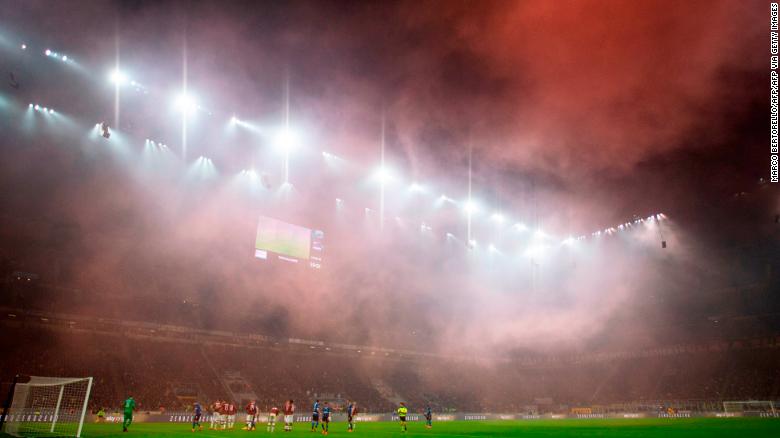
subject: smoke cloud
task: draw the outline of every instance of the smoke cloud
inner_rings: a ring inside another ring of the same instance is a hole
[[[116,316],[351,343],[425,349],[448,354],[490,354],[610,345],[614,348],[652,344],[667,334],[654,331],[672,319],[657,298],[696,288],[724,261],[706,252],[711,242],[701,240],[697,200],[731,195],[722,190],[707,192],[695,168],[741,182],[756,179],[741,167],[756,162],[751,153],[729,165],[726,150],[757,139],[749,122],[761,105],[751,81],[764,64],[763,9],[743,2],[489,1],[361,3],[305,2],[301,3],[137,2],[5,3],[0,19],[12,24],[3,34],[37,35],[38,43],[67,51],[84,68],[71,88],[61,86],[69,70],[40,73],[44,60],[7,59],[24,86],[19,102],[46,100],[72,122],[55,131],[40,125],[31,133],[6,120],[1,127],[9,134],[2,169],[3,256],[55,283],[86,292],[75,312],[105,313],[105,302],[121,298],[126,305]],[[256,222],[260,214],[326,231],[326,259],[321,272],[252,259]],[[102,85],[118,54],[122,67],[146,87],[149,95],[124,94],[115,140],[110,147],[84,135],[97,120],[114,119],[112,87]],[[303,146],[291,160],[292,189],[285,193],[280,156],[272,149],[274,134],[283,123],[285,84],[289,83],[291,125],[301,132]],[[180,88],[185,64],[188,85],[205,108],[189,126],[186,155],[179,122],[167,103]],[[461,202],[467,195],[469,153],[472,158],[474,196],[485,206],[471,229],[478,248],[466,250],[467,220],[462,209],[435,202],[442,192]],[[379,190],[370,173],[379,165],[382,119],[385,124],[385,155],[399,179],[386,193],[384,226],[379,227]],[[664,211],[672,220],[642,224],[613,236],[594,238],[590,232]],[[529,231],[498,230],[489,219],[492,207],[529,226]],[[201,154],[214,159],[216,175],[206,177],[190,163]],[[235,176],[250,167],[267,176],[268,188]],[[411,199],[404,187],[415,180],[430,188],[425,198]],[[170,144],[168,152],[141,150],[144,137]],[[226,128],[231,114],[254,125],[253,131]],[[771,195],[764,192],[752,208],[765,213]],[[322,165],[322,150],[341,156],[343,161]],[[561,239],[582,234],[590,238],[567,247]],[[742,228],[753,219],[734,218],[727,227]],[[536,228],[556,238],[534,238]],[[335,207],[335,198],[344,199],[344,211]],[[703,164],[700,156],[719,157]],[[420,232],[421,221],[433,228]]]

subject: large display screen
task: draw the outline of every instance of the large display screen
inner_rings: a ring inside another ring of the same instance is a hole
[[[276,259],[293,263],[307,263],[311,268],[320,269],[322,261],[324,232],[318,230],[314,230],[275,219],[261,216],[258,223],[255,245],[255,257],[263,260]]]

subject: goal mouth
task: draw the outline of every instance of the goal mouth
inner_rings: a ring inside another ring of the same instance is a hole
[[[724,412],[729,413],[756,414],[770,413],[774,415],[776,412],[777,402],[769,400],[743,400],[741,401],[724,401],[723,406]]]
[[[57,377],[35,376],[16,376],[4,406],[6,415],[0,416],[0,431],[12,436],[24,437],[67,436],[80,437],[93,381],[92,377]]]

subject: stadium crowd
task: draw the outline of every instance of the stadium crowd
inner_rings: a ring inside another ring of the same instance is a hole
[[[423,359],[378,354],[365,356],[320,348],[274,344],[249,347],[226,337],[222,343],[213,337],[201,339],[193,333],[178,340],[165,336],[142,335],[138,328],[112,334],[79,325],[56,324],[44,317],[34,321],[6,317],[2,322],[5,338],[6,358],[0,377],[5,384],[16,374],[55,376],[93,376],[95,380],[90,399],[90,409],[116,409],[128,394],[134,396],[141,411],[178,411],[188,409],[196,399],[206,404],[217,398],[231,401],[234,393],[256,393],[259,407],[265,409],[290,397],[305,404],[316,397],[331,400],[337,410],[345,399],[359,400],[363,412],[389,412],[401,399],[417,410],[429,404],[437,411],[546,413],[566,411],[577,406],[605,406],[629,403],[656,406],[659,400],[688,407],[716,406],[725,400],[772,399],[780,398],[780,374],[774,364],[780,363],[780,339],[735,343],[726,348],[709,349],[704,347],[678,351],[673,354],[641,355],[578,363],[565,361],[529,365],[510,360],[488,362],[439,357]],[[239,374],[246,383],[226,383],[222,376],[229,372]]]

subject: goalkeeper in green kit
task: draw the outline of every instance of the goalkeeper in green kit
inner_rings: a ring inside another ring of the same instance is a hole
[[[125,400],[123,409],[124,411],[123,432],[128,432],[128,428],[132,422],[133,416],[133,412],[136,406],[135,402],[132,396],[129,396],[127,400]]]

